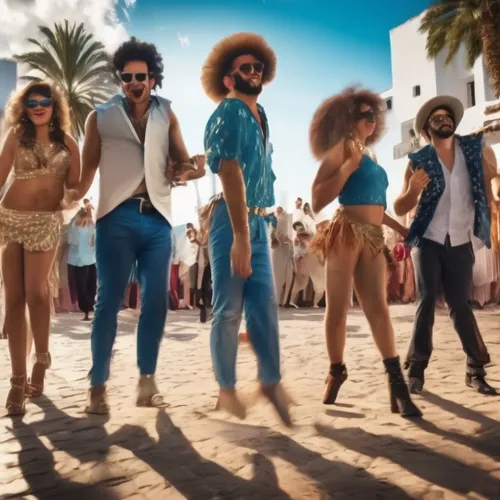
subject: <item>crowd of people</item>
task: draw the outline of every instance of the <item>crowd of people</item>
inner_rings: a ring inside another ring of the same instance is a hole
[[[491,360],[472,311],[471,301],[483,305],[497,298],[488,266],[496,269],[493,280],[498,281],[498,213],[500,186],[495,155],[480,132],[460,137],[456,132],[464,113],[461,102],[450,96],[439,96],[424,103],[417,114],[413,129],[428,145],[410,152],[402,192],[394,204],[395,217],[389,215],[386,195],[389,179],[372,150],[383,132],[386,108],[380,96],[362,88],[348,88],[320,104],[311,122],[309,139],[311,151],[320,164],[311,191],[311,204],[297,198],[295,213],[287,214],[275,204],[270,127],[266,112],[258,101],[263,88],[276,77],[277,55],[261,36],[251,33],[237,33],[224,38],[211,50],[201,71],[202,88],[216,106],[205,127],[204,155],[188,155],[179,121],[168,100],[152,93],[163,81],[163,61],[155,46],[132,38],[120,46],[113,57],[113,67],[121,82],[121,91],[88,115],[82,153],[70,133],[68,105],[63,94],[50,82],[33,82],[13,95],[6,112],[9,129],[0,154],[0,186],[5,187],[0,206],[0,237],[5,298],[5,334],[8,339],[12,372],[6,406],[9,416],[25,414],[27,400],[43,394],[46,371],[52,363],[49,347],[51,310],[79,308],[92,323],[90,384],[86,413],[108,415],[107,388],[119,312],[125,305],[140,305],[137,337],[137,406],[159,407],[165,402],[154,378],[169,305],[185,310],[198,306],[203,323],[212,317],[210,343],[214,375],[220,389],[217,408],[243,419],[247,410],[236,389],[236,363],[241,321],[245,315],[246,333],[258,361],[259,389],[285,425],[292,426],[291,399],[282,386],[278,307],[325,306],[325,337],[329,366],[323,392],[323,404],[334,404],[348,375],[345,360],[348,310],[357,301],[365,314],[387,376],[390,412],[417,419],[422,413],[411,397],[422,391],[431,354],[435,311],[443,297],[466,356],[466,386],[486,395],[497,394],[487,381],[485,368]],[[198,230],[190,223],[176,242],[172,229],[171,191],[205,175],[205,162],[222,183],[222,191],[200,209]],[[404,364],[409,378],[404,377],[387,300],[417,301],[413,335]],[[93,183],[99,169],[99,202],[95,215],[88,199],[67,228],[61,211],[78,205]],[[340,205],[331,220],[318,220],[317,214],[337,199]],[[34,345],[32,373],[26,374],[32,337]]]

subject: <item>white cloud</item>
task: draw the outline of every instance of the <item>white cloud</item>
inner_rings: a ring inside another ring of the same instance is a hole
[[[84,22],[86,29],[105,45],[108,50],[112,51],[129,36],[117,13],[124,8],[125,18],[128,18],[128,10],[135,5],[137,0],[0,0],[0,57],[7,57],[25,50],[31,45],[25,40],[30,37],[38,38],[38,25],[52,27],[55,22],[60,22],[67,19],[71,22]]]
[[[181,46],[186,48],[190,46],[191,44],[189,37],[181,34],[179,33],[177,33],[177,37],[179,41]]]

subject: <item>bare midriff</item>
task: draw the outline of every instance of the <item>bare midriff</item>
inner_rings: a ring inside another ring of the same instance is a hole
[[[364,224],[368,224],[376,226],[381,226],[383,221],[385,210],[384,206],[376,205],[355,205],[349,206],[341,205],[342,208],[345,214],[352,218],[354,221],[359,222]]]
[[[1,205],[6,208],[19,211],[42,212],[52,212],[61,210],[60,204],[64,195],[64,178],[49,176],[44,176],[31,179],[14,179],[3,197],[1,201]]]

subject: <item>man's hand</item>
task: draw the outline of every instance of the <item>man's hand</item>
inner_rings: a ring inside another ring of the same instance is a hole
[[[235,275],[241,278],[247,278],[252,274],[251,263],[251,248],[249,234],[243,235],[236,235],[235,234],[231,251],[231,260],[232,270]]]
[[[419,194],[426,188],[430,181],[428,174],[423,170],[419,169],[412,175],[409,181],[409,188],[411,192],[415,194]]]
[[[499,202],[500,204],[500,177],[496,175],[491,181],[491,187],[494,201],[498,204]]]

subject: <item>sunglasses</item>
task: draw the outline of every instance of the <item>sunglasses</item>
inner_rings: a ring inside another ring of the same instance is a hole
[[[440,125],[446,121],[450,121],[454,124],[454,120],[452,116],[448,114],[441,114],[433,117],[428,121],[436,125]]]
[[[152,73],[121,73],[120,76],[122,82],[127,83],[131,83],[133,79],[138,82],[143,82],[153,77]]]
[[[359,112],[357,116],[357,120],[359,121],[361,120],[365,120],[370,123],[375,123],[376,121],[376,115],[374,111],[370,110],[370,111]]]
[[[51,107],[54,101],[50,98],[45,98],[41,100],[31,99],[26,100],[25,105],[28,108],[32,109],[37,107],[38,106],[45,108]]]
[[[253,63],[243,63],[243,64],[239,66],[238,71],[247,76],[255,72],[255,73],[262,74],[264,69],[264,64],[261,62],[257,62]]]

